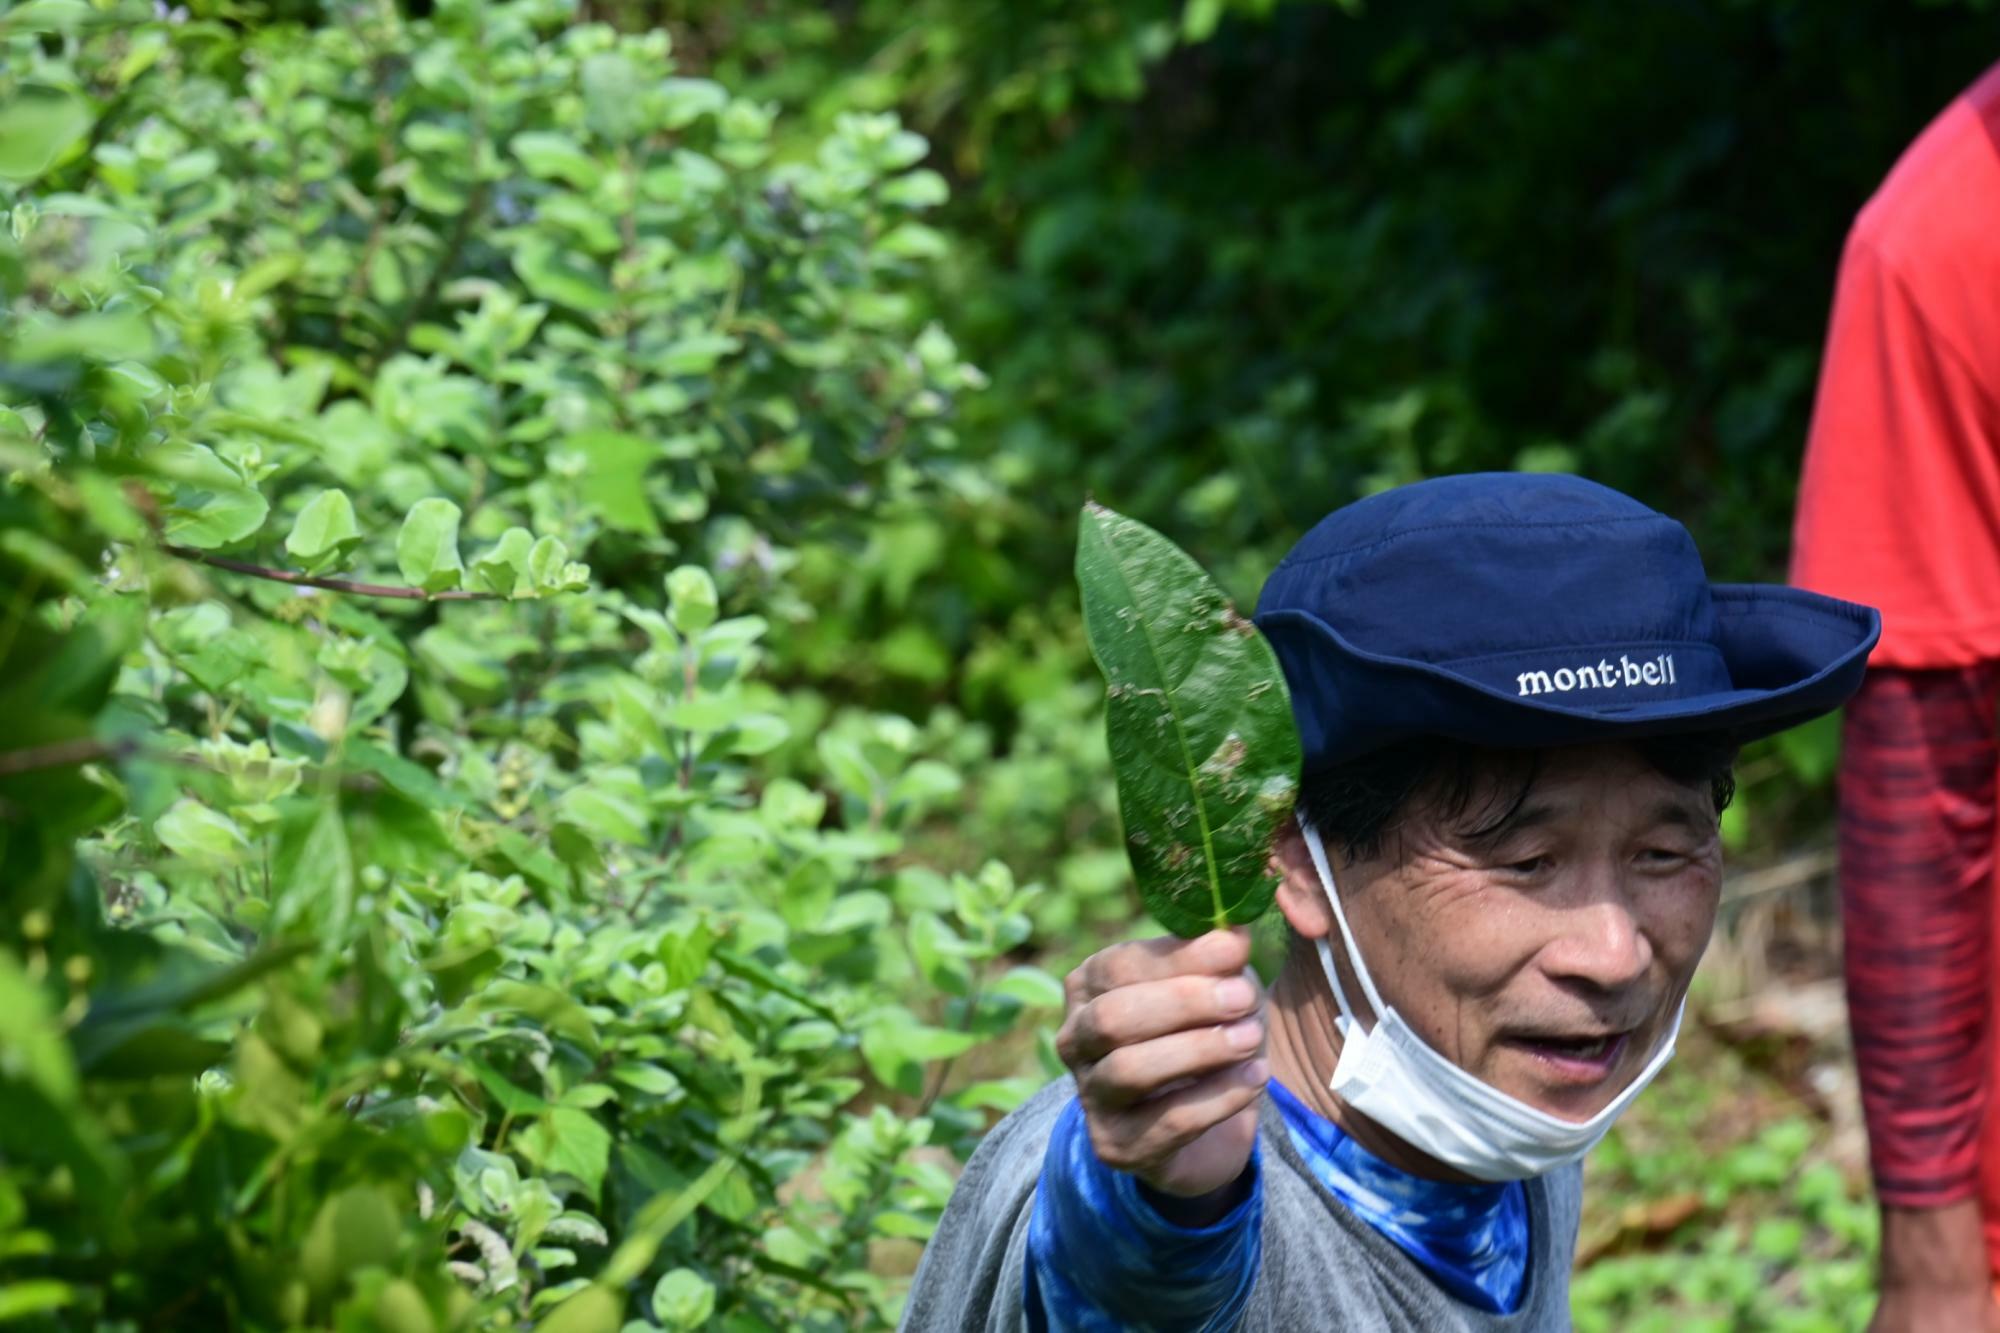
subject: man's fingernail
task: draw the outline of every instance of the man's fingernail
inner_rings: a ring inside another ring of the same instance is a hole
[[[1225,1037],[1232,1048],[1242,1050],[1253,1049],[1262,1039],[1262,1024],[1253,1019],[1246,1019],[1230,1025],[1225,1030]]]
[[[1254,1002],[1255,989],[1245,978],[1237,977],[1220,981],[1216,987],[1216,1003],[1226,1012],[1233,1012],[1248,1008]]]
[[[1247,1062],[1239,1067],[1239,1077],[1243,1083],[1254,1086],[1261,1086],[1269,1081],[1269,1063],[1267,1059],[1259,1058]]]

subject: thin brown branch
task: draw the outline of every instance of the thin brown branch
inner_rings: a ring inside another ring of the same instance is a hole
[[[478,601],[501,600],[496,594],[462,590],[431,592],[405,586],[385,585],[309,575],[227,558],[196,549],[164,542],[160,548],[178,557],[233,572],[277,582],[365,596],[418,601]]]
[[[52,768],[65,767],[107,758],[118,752],[116,748],[102,740],[87,737],[22,749],[0,752],[0,777]]]

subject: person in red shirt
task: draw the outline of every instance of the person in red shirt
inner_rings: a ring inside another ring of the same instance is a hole
[[[2000,1329],[1991,1276],[2000,1265],[2000,1098],[1989,1095],[2000,1050],[1995,965],[1996,720],[2000,718],[2000,66],[1995,66],[1940,114],[1903,155],[1854,222],[1845,246],[1804,465],[1794,535],[1794,584],[1880,608],[1884,627],[1865,685],[1846,711],[1839,783],[1841,876],[1848,1002],[1883,1228],[1877,1332]]]

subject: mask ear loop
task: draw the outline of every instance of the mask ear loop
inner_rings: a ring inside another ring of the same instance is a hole
[[[1350,964],[1379,1024],[1388,1009],[1375,986],[1345,914],[1320,837],[1302,816],[1297,821],[1335,916]],[[1357,1023],[1330,955],[1330,947],[1323,936],[1318,942],[1323,964],[1343,1016]]]

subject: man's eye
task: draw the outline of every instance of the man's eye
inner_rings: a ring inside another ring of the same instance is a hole
[[[1686,853],[1674,849],[1664,848],[1650,848],[1641,853],[1641,859],[1649,864],[1656,866],[1667,866],[1685,862],[1688,858]]]
[[[1508,863],[1503,867],[1510,872],[1522,875],[1533,875],[1547,868],[1549,861],[1548,856],[1536,856]]]

